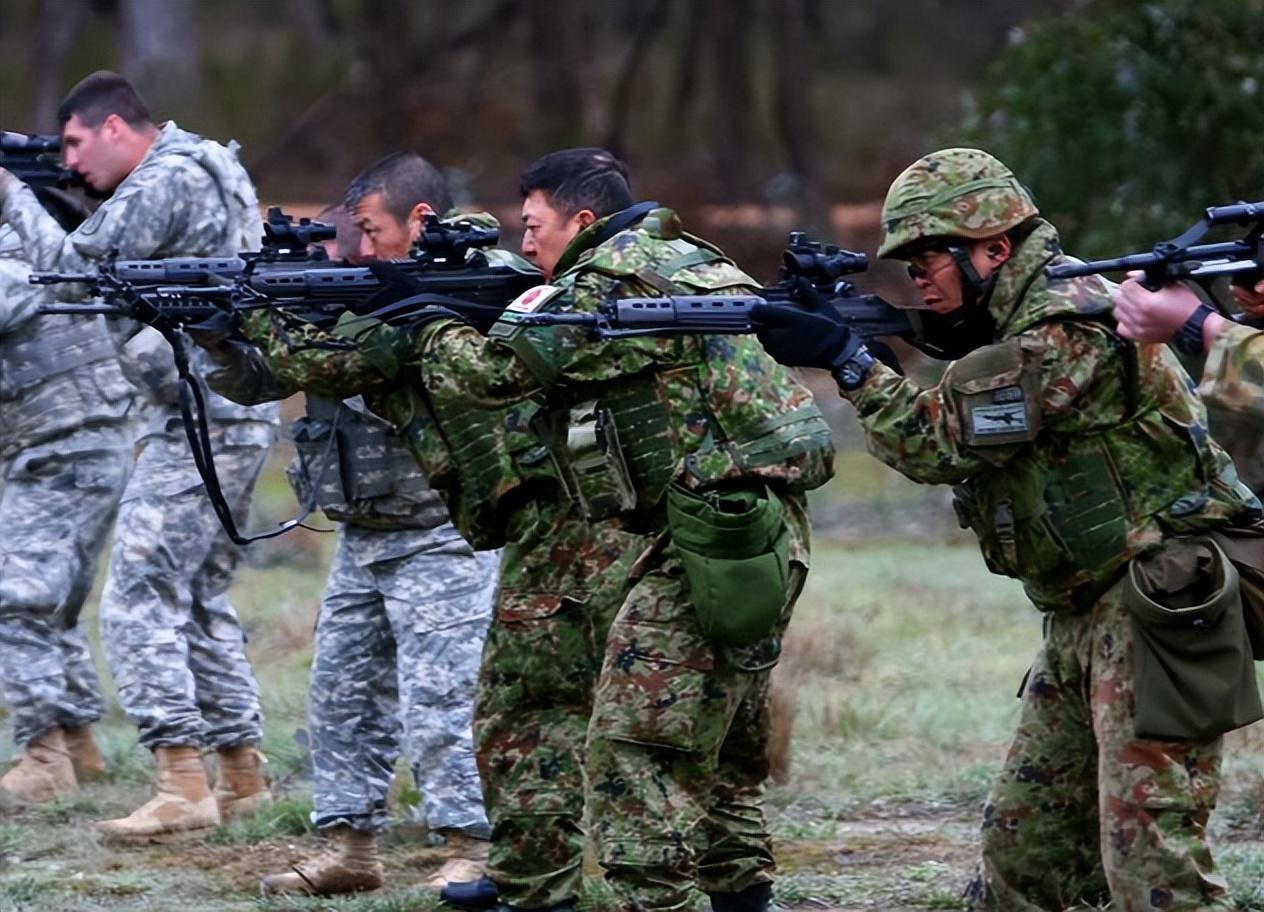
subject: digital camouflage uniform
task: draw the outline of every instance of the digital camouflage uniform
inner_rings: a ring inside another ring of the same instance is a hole
[[[525,909],[547,907],[579,895],[585,839],[583,757],[584,741],[608,626],[625,593],[628,569],[649,542],[611,522],[587,524],[561,498],[550,460],[528,427],[536,408],[530,403],[486,413],[428,398],[406,380],[411,374],[354,351],[335,352],[321,347],[327,336],[278,311],[249,317],[243,330],[265,353],[272,369],[296,386],[334,398],[362,391],[369,406],[397,429],[432,486],[443,495],[456,529],[479,550],[503,546],[499,590],[483,650],[474,715],[475,746],[492,833],[488,870],[504,900]]]
[[[226,594],[239,554],[219,525],[195,467],[175,404],[172,355],[147,329],[128,340],[127,353],[139,353],[132,366],[150,394],[149,425],[120,506],[107,581],[100,607],[101,632],[123,707],[140,731],[140,741],[148,747],[209,745],[217,748],[259,743],[261,736],[258,688],[244,652],[244,633]],[[17,231],[35,269],[68,272],[87,271],[112,251],[126,259],[234,254],[258,246],[262,231],[255,192],[232,147],[204,140],[167,122],[143,159],[87,221],[69,235],[55,226],[26,186],[7,193],[0,215]],[[275,434],[278,417],[276,405],[246,408],[215,396],[208,397],[212,446],[225,497],[239,518],[245,516],[253,486]]]
[[[104,707],[97,676],[77,618],[93,583],[99,556],[131,466],[133,389],[120,370],[114,345],[101,321],[59,316],[37,316],[36,308],[53,300],[47,290],[28,284],[29,269],[15,233],[0,226],[0,455],[5,467],[0,494],[0,667],[5,699],[12,713],[16,743],[24,744],[53,727],[74,729],[99,720]]]
[[[488,828],[472,743],[471,718],[478,663],[496,584],[498,557],[495,552],[474,552],[449,522],[445,508],[396,434],[357,397],[342,403],[309,395],[306,414],[290,427],[297,454],[287,473],[301,503],[318,505],[340,528],[317,622],[309,692],[309,722],[314,779],[313,821],[321,829],[344,825],[363,831],[378,831],[388,824],[386,801],[401,746],[422,796],[422,816],[429,829],[452,828],[485,838]],[[215,356],[219,366],[207,378],[212,388],[235,401],[249,403],[288,396],[295,389],[279,382],[255,350],[232,344]]]
[[[921,159],[893,183],[884,212],[885,256],[922,237],[958,234],[981,239],[1021,223],[1025,228],[985,302],[997,325],[996,340],[950,365],[940,385],[924,391],[879,363],[872,366],[859,389],[844,394],[856,405],[872,453],[917,482],[954,484],[962,520],[974,528],[991,571],[1020,579],[1033,602],[1046,616],[1046,634],[1025,686],[1019,728],[984,809],[982,870],[970,893],[982,906],[1007,912],[1051,910],[1112,900],[1119,910],[1232,909],[1232,902],[1211,858],[1204,831],[1219,788],[1221,740],[1163,741],[1140,739],[1133,729],[1134,641],[1120,580],[1130,559],[1155,550],[1167,537],[1217,528],[1258,502],[1238,481],[1232,464],[1207,434],[1205,412],[1182,368],[1167,347],[1129,344],[1114,334],[1108,291],[1096,276],[1048,283],[1043,267],[1062,258],[1055,228],[1034,216],[1034,205],[1000,163],[974,150],[950,150]]]
[[[751,338],[686,336],[593,342],[583,329],[522,329],[513,323],[514,305],[488,341],[461,324],[434,324],[422,330],[411,355],[429,397],[476,407],[503,406],[533,395],[545,403],[536,427],[564,481],[569,498],[592,520],[655,536],[655,545],[637,561],[607,638],[587,743],[587,802],[598,857],[625,910],[687,908],[695,884],[710,892],[737,892],[771,879],[774,864],[760,800],[767,771],[768,680],[808,564],[808,524],[800,493],[825,481],[833,470],[829,431],[807,392],[768,358]],[[777,491],[783,501],[790,542],[776,614],[759,641],[741,648],[722,648],[702,631],[676,542],[665,535],[664,498],[671,484],[697,492],[715,488]],[[683,233],[673,211],[660,208],[624,231],[609,230],[604,219],[580,234],[562,256],[552,290],[531,297],[531,309],[592,311],[610,295],[656,294],[668,289],[719,294],[746,291],[755,283],[715,249]]]

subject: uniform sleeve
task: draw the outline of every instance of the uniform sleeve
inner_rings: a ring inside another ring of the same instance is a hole
[[[116,250],[120,259],[145,259],[163,255],[170,249],[196,250],[208,248],[223,225],[212,219],[191,218],[193,211],[219,212],[222,208],[212,179],[195,166],[182,163],[164,167],[149,167],[135,173],[77,229],[68,233],[47,214],[29,187],[22,186],[6,195],[2,215],[22,240],[23,250],[34,271],[90,272],[100,260]],[[81,299],[88,296],[87,286],[67,285],[58,297],[64,299]],[[214,208],[205,202],[212,193],[215,198]],[[206,233],[205,239],[192,235]]]
[[[1205,398],[1235,412],[1264,418],[1264,332],[1247,326],[1227,321],[1215,339],[1207,358],[1198,392]]]
[[[961,414],[952,394],[953,365],[938,386],[924,390],[877,362],[860,388],[845,394],[857,409],[872,454],[916,482],[930,484],[959,483],[988,468],[1005,464],[1022,450],[1024,443],[995,446],[966,446]],[[1056,427],[1061,423],[1084,423],[1088,428],[1097,412],[1106,420],[1118,420],[1125,400],[1124,373],[1120,368],[1120,360],[1104,331],[1074,323],[1043,324],[1019,336],[1025,363],[1035,376],[1034,394],[1042,428]]]
[[[299,391],[297,387],[282,380],[273,369],[271,363],[261,350],[245,340],[229,339],[205,350],[215,367],[205,374],[206,383],[213,391],[230,400],[243,405],[253,405],[285,399]]]
[[[323,329],[292,315],[277,311],[260,310],[248,315],[242,327],[242,336],[256,348],[269,374],[269,382],[294,391],[300,390],[339,400],[358,395],[370,395],[389,391],[397,383],[404,364],[404,349],[409,341],[406,335],[387,327],[367,322],[349,314],[333,329]]]
[[[418,366],[428,390],[443,393],[473,407],[494,408],[512,406],[559,380],[581,383],[601,382],[638,373],[654,367],[667,367],[680,360],[683,344],[680,337],[652,336],[603,341],[595,338],[586,328],[570,326],[539,327],[522,330],[524,338],[515,343],[487,339],[467,325],[455,322],[429,326],[420,334]],[[567,299],[567,311],[592,312],[620,283],[591,272],[578,277]]]
[[[11,333],[36,315],[38,307],[53,300],[46,289],[28,284],[29,268],[21,261],[10,258],[0,258],[0,336]]]

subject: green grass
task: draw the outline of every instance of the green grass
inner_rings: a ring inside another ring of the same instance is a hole
[[[795,710],[789,781],[769,788],[769,815],[782,871],[777,888],[778,905],[786,910],[946,910],[962,908],[960,894],[976,863],[978,810],[1016,722],[1015,690],[1040,639],[1040,620],[1016,584],[988,575],[975,548],[952,542],[920,545],[879,537],[862,546],[817,542],[813,568],[776,675]],[[441,907],[422,884],[440,857],[405,827],[383,840],[389,885],[379,893],[336,899],[261,900],[257,879],[321,848],[309,824],[310,797],[305,710],[311,634],[331,541],[314,535],[303,540],[296,563],[253,557],[240,570],[231,594],[245,625],[265,701],[265,748],[278,802],[249,819],[223,827],[203,842],[179,846],[116,849],[100,845],[90,826],[96,820],[129,812],[152,794],[152,760],[117,710],[97,730],[111,775],[72,798],[0,820],[0,912],[31,910],[161,912],[236,912],[240,910],[336,910],[340,912],[433,912]],[[1211,825],[1219,859],[1241,909],[1264,910],[1264,725],[1228,737],[1224,793]],[[579,905],[583,912],[607,912],[613,902],[605,883],[589,878]],[[401,814],[418,795],[405,783],[395,797]],[[697,910],[710,908],[700,895]]]

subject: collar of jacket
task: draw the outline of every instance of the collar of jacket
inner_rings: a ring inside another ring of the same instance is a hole
[[[553,274],[555,278],[570,270],[584,253],[599,246],[615,235],[638,223],[654,210],[662,208],[658,202],[646,201],[637,204],[598,220],[580,232],[567,246],[554,269]]]
[[[1015,248],[1011,257],[1000,269],[988,306],[997,326],[997,339],[1006,338],[1020,333],[1034,325],[1061,316],[1095,316],[1110,311],[1110,299],[1104,283],[1096,276],[1050,282],[1044,275],[1045,266],[1067,259],[1062,252],[1057,229],[1050,223],[1040,218],[1035,229]]]

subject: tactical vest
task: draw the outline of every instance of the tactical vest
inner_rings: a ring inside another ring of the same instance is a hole
[[[117,353],[99,318],[89,319],[65,316],[47,316],[28,320],[13,333],[0,338],[0,401],[13,401],[32,388],[55,377],[98,362],[116,360]]]
[[[432,488],[442,496],[454,526],[476,551],[503,547],[513,512],[531,497],[557,497],[557,483],[546,453],[529,430],[531,417],[538,407],[530,401],[502,411],[476,410],[452,406],[409,384],[386,396],[375,397],[370,404],[376,412],[389,418]]]
[[[330,520],[377,529],[423,529],[436,527],[447,521],[447,513],[437,493],[430,488],[416,460],[388,423],[367,410],[360,400],[341,402],[311,395],[307,396],[307,414],[294,422],[291,428],[296,454],[286,472],[299,501],[319,507]]]
[[[654,526],[661,520],[665,491],[673,481],[695,491],[757,477],[781,492],[795,494],[820,486],[832,476],[833,447],[830,430],[809,392],[772,361],[753,338],[744,336],[683,336],[654,339],[658,352],[649,368],[593,383],[559,378],[557,339],[544,332],[501,323],[491,335],[510,347],[548,390],[548,407],[535,417],[535,425],[572,500],[591,521],[622,515],[633,528]],[[582,275],[593,272],[617,281],[622,294],[649,287],[649,293],[705,294],[746,291],[754,283],[718,250],[682,232],[669,209],[652,212],[636,230],[646,234],[640,249],[650,260],[601,255],[601,246],[553,283],[569,292]],[[555,310],[572,295],[558,293],[543,303],[542,310]],[[618,357],[618,347],[639,342],[608,342],[610,358]]]
[[[1043,610],[1085,610],[1117,579],[1126,563],[1172,534],[1188,534],[1219,526],[1251,505],[1251,499],[1238,483],[1232,465],[1203,432],[1184,421],[1173,404],[1155,399],[1155,383],[1137,382],[1135,351],[1116,345],[1127,402],[1120,402],[1120,421],[1095,433],[1060,433],[1042,426],[1036,395],[1040,353],[1020,334],[974,352],[950,365],[942,381],[947,406],[959,422],[964,446],[987,458],[998,447],[1020,447],[1017,455],[983,471],[953,490],[961,524],[976,531],[987,566],[995,573],[1021,579],[1034,603]],[[1059,320],[1073,320],[1109,336],[1114,332],[1092,317],[1063,316]]]

